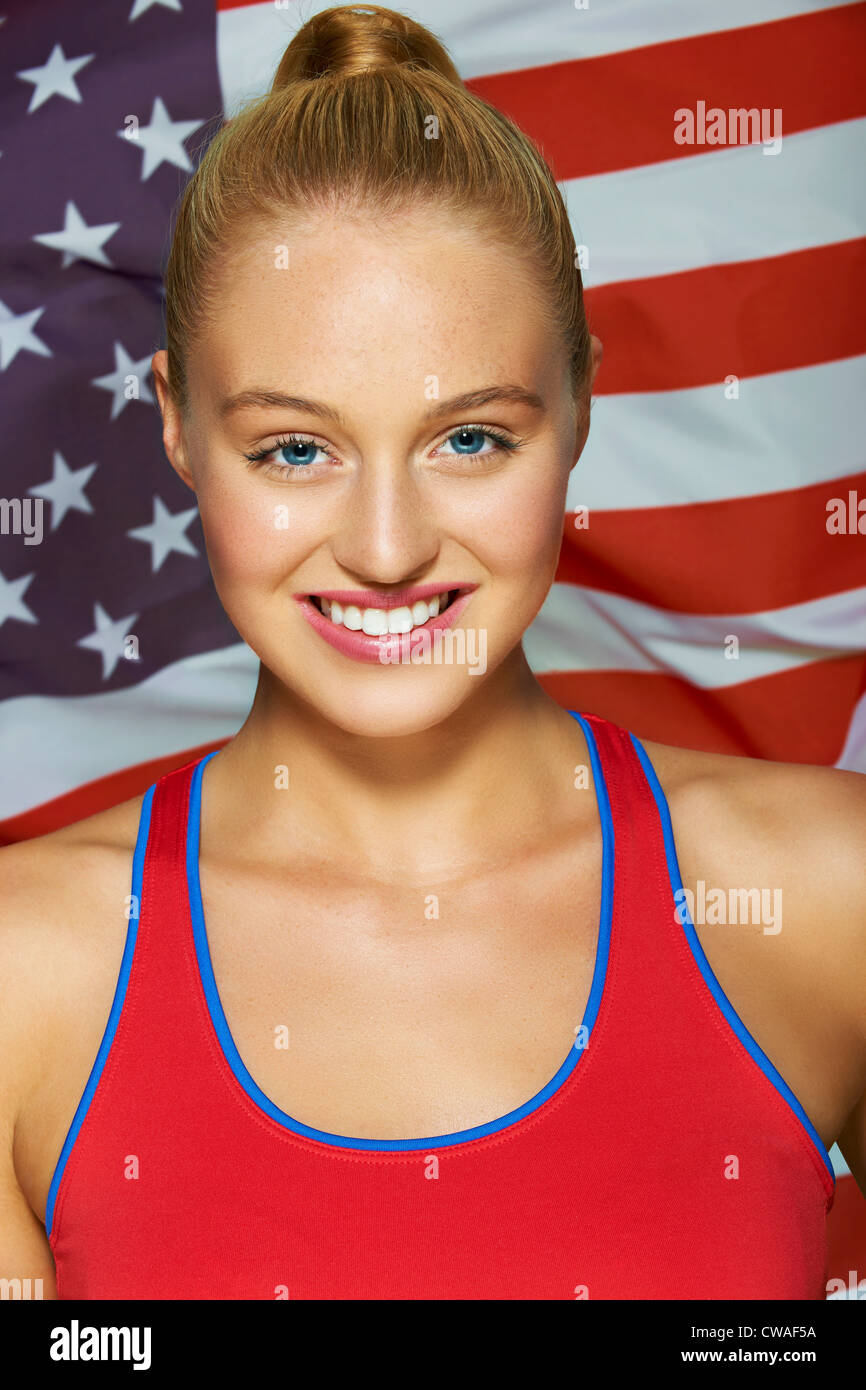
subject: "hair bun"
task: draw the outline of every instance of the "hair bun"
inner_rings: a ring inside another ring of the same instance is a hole
[[[296,81],[319,78],[325,75],[352,76],[364,71],[403,68],[431,71],[462,87],[462,79],[444,47],[431,32],[407,16],[379,6],[343,5],[322,11],[310,18],[298,31],[286,49],[272,83],[271,91],[275,92]]]

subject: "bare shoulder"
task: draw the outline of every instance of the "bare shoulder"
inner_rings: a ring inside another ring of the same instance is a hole
[[[678,829],[677,848],[690,843],[711,861],[722,862],[736,855],[737,867],[777,870],[791,883],[799,881],[810,897],[832,889],[835,910],[848,918],[866,918],[866,775],[822,766],[778,762],[685,749],[641,739],[642,744],[660,780]]]
[[[0,849],[0,1046],[4,1054],[6,1085],[13,1089],[12,1104],[23,1105],[31,1088],[44,1078],[46,1056],[51,1052],[51,1038],[63,1038],[66,1024],[82,1023],[91,1007],[100,1013],[106,989],[113,991],[128,926],[126,906],[141,804],[140,796],[52,833]]]
[[[778,893],[780,928],[752,933],[759,951],[762,939],[778,937],[772,952],[773,970],[825,996],[829,1007],[844,1009],[853,1029],[866,1041],[866,794],[866,775],[832,768],[699,752],[641,739],[668,801],[683,885],[697,893],[699,880],[722,891],[760,889]],[[740,951],[743,934],[719,932],[717,953]]]
[[[671,787],[678,791],[688,789],[692,795],[701,792],[720,808],[734,796],[737,810],[759,809],[783,817],[796,817],[801,813],[812,816],[826,814],[832,822],[845,807],[866,818],[866,775],[831,767],[707,752],[665,744],[641,738],[641,742],[661,779],[663,771]]]

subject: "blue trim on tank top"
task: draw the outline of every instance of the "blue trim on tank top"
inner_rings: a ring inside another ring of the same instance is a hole
[[[141,908],[143,868],[150,825],[152,803],[156,783],[148,789],[143,798],[133,859],[131,891],[131,905],[137,906],[137,912],[129,917],[124,949],[112,1003],[104,1033],[84,1091],[70,1126],[53,1175],[46,1202],[45,1224],[46,1234],[51,1237],[55,1203],[66,1165],[85,1118],[100,1079],[113,1042],[124,1002],[133,959]]]
[[[559,1090],[579,1062],[586,1044],[580,1048],[573,1044],[565,1061],[548,1083],[529,1100],[503,1116],[471,1128],[448,1134],[406,1139],[384,1140],[352,1137],[323,1131],[298,1121],[278,1108],[254,1081],[241,1058],[230,1031],[218,993],[206,935],[199,874],[199,842],[202,774],[205,765],[216,753],[208,754],[197,764],[190,787],[186,859],[191,918],[200,976],[210,1016],[222,1051],[238,1083],[258,1107],[286,1129],[332,1147],[382,1151],[405,1151],[433,1149],[465,1143],[504,1131],[534,1111]],[[601,1003],[607,971],[612,918],[615,859],[614,829],[606,785],[592,730],[579,713],[568,711],[582,726],[588,746],[602,831],[602,881],[600,918],[594,972],[581,1027],[590,1035]]]
[[[679,867],[668,803],[652,763],[638,739],[630,734],[657,806],[662,825],[668,872],[678,921],[686,914],[683,923],[685,935],[695,960],[712,995],[729,1025],[753,1059],[784,1099],[809,1136],[835,1184],[836,1180],[832,1160],[821,1138],[798,1099],[748,1030],[729,1000],[710,965],[697,934],[688,908]]]

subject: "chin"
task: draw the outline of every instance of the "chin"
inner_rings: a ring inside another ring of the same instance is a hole
[[[307,678],[301,686],[287,674],[286,681],[323,719],[351,735],[366,738],[403,738],[422,733],[446,721],[471,699],[484,680],[484,676],[469,675],[465,668],[423,668],[417,669],[391,668],[348,674],[341,679],[331,675],[314,684]]]

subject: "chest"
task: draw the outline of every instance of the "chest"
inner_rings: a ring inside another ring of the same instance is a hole
[[[293,875],[289,882],[257,881],[255,892],[243,873],[202,875],[203,904],[213,977],[234,1043],[254,1081],[280,1109],[319,1130],[368,1138],[413,1137],[468,1128],[510,1112],[546,1085],[568,1055],[583,1019],[596,959],[600,905],[600,871],[588,843],[582,855],[546,856],[544,865],[502,868],[496,875],[470,881],[410,883],[399,876],[362,886],[338,877]]]

